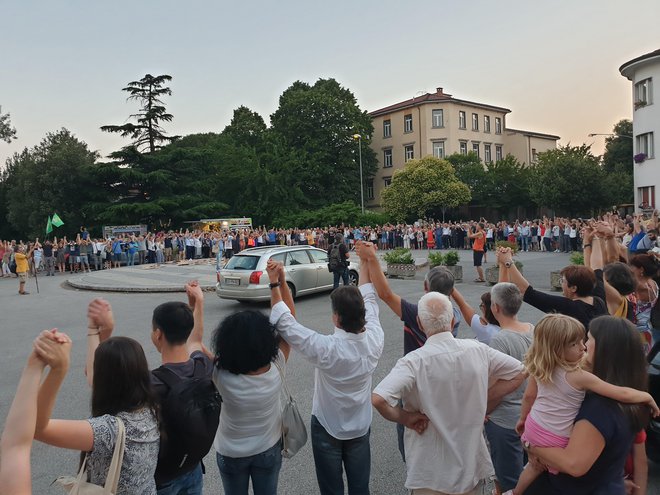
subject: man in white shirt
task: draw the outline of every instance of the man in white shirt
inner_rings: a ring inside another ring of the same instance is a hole
[[[483,434],[484,421],[488,400],[498,399],[516,389],[523,381],[523,367],[519,361],[474,340],[454,338],[451,332],[453,316],[452,304],[446,296],[435,291],[422,296],[418,304],[418,323],[428,338],[424,346],[401,358],[386,378],[373,391],[372,402],[383,418],[406,425],[404,438],[406,454],[407,478],[404,486],[414,494],[476,494],[483,480],[493,474],[493,468]],[[405,405],[405,410],[397,405],[402,398]]]
[[[297,352],[315,366],[315,387],[313,400],[311,424],[311,437],[317,477],[321,495],[343,495],[342,463],[346,474],[349,494],[369,494],[370,460],[370,446],[369,441],[372,412],[370,397],[373,373],[383,350],[384,336],[379,320],[379,312],[376,294],[370,280],[368,263],[361,263],[359,278],[360,287],[344,286],[335,289],[331,295],[334,331],[331,335],[320,334],[298,323],[287,306],[282,300],[277,279],[271,276],[273,262],[269,262],[268,272],[272,282],[272,310],[270,319],[286,342]],[[363,243],[371,248],[371,243]]]

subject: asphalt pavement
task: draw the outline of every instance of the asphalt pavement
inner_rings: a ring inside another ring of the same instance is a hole
[[[116,320],[115,334],[133,337],[142,344],[151,368],[159,366],[159,356],[149,338],[153,308],[166,300],[186,300],[182,292],[147,292],[144,288],[168,285],[179,287],[190,278],[199,278],[210,288],[215,280],[214,265],[194,265],[175,269],[168,266],[145,270],[122,268],[96,274],[96,280],[119,286],[133,280],[142,292],[103,292],[75,289],[66,283],[67,276],[39,277],[39,294],[33,278],[28,281],[29,296],[17,295],[17,279],[0,279],[0,343],[4,356],[0,363],[0,417],[3,425],[33,338],[43,329],[55,327],[70,334],[74,343],[69,374],[59,394],[53,418],[82,419],[89,415],[90,394],[83,374],[86,339],[86,306],[93,297],[104,297],[112,304]],[[405,468],[397,449],[395,426],[374,413],[371,435],[372,460],[371,489],[372,494],[404,495]],[[60,494],[62,489],[49,486],[57,476],[77,472],[78,453],[59,449],[35,442],[32,456],[33,494]],[[292,459],[283,461],[278,492],[288,495],[318,494],[310,443]],[[385,335],[384,351],[373,379],[375,385],[387,374],[403,352],[402,324],[384,303],[380,303],[380,317]],[[294,352],[291,356],[287,368],[288,383],[304,418],[310,418],[313,390],[314,374],[312,366]],[[567,255],[550,253],[519,253],[518,258],[524,265],[524,274],[533,286],[541,290],[550,290],[550,271],[559,269],[569,263]],[[328,334],[332,329],[329,295],[323,294],[298,299],[296,303],[300,323]],[[221,300],[211,290],[205,293],[205,341],[209,343],[213,331],[224,316],[247,307],[236,302]],[[460,252],[464,281],[456,285],[468,302],[478,309],[479,297],[488,287],[471,281],[476,278],[469,251]],[[404,299],[415,301],[423,294],[423,278],[427,268],[420,266],[414,280],[390,280],[392,289]],[[205,494],[223,494],[213,450],[206,458]],[[649,469],[650,483],[649,494],[660,494],[660,467],[652,464]],[[535,323],[543,314],[525,303],[519,315],[522,320]],[[474,335],[464,323],[460,326],[459,337],[469,338]],[[416,251],[414,255],[419,266],[426,260],[427,251]],[[255,305],[257,309],[268,311],[268,305]],[[490,252],[488,267],[495,260]]]

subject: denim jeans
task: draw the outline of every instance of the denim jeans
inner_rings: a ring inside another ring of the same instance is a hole
[[[524,454],[520,438],[513,429],[507,429],[496,424],[489,420],[485,425],[485,431],[490,447],[491,457],[497,479],[503,492],[515,488],[525,463]]]
[[[348,271],[347,267],[340,267],[340,268],[336,270],[333,272],[334,282],[333,288],[335,289],[339,287],[339,282],[340,276],[343,281],[344,286],[349,284],[348,275]]]
[[[127,266],[134,266],[135,258],[135,253],[131,253],[130,251],[128,252],[127,253]]]
[[[247,495],[250,478],[252,482],[254,495],[273,495],[277,494],[278,479],[282,461],[281,450],[281,442],[278,441],[274,446],[261,453],[241,458],[233,458],[217,453],[216,457],[225,495]]]
[[[158,495],[202,495],[203,481],[201,462],[195,469],[158,487],[157,492]]]
[[[349,495],[369,495],[370,463],[370,431],[358,438],[347,440],[339,440],[330,435],[313,415],[311,421],[311,438],[317,478],[321,495],[344,495],[344,485],[342,475],[342,463],[346,474]]]

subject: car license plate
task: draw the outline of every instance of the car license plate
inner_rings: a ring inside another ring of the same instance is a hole
[[[236,278],[225,278],[224,280],[226,285],[240,285],[240,279]]]

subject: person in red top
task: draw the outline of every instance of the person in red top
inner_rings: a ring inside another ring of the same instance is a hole
[[[430,227],[429,226],[427,233],[427,247],[430,251],[431,250],[435,248],[435,243],[434,230]]]
[[[628,456],[624,465],[624,474],[627,493],[635,495],[642,494],[646,494],[648,481],[648,462],[645,448],[645,444],[647,435],[645,430],[640,430],[636,435],[633,442],[632,448]]]
[[[475,232],[468,235],[469,238],[473,240],[472,244],[474,265],[476,269],[478,278],[474,282],[485,282],[482,266],[482,262],[484,254],[485,236],[484,227],[484,223],[478,223]]]

